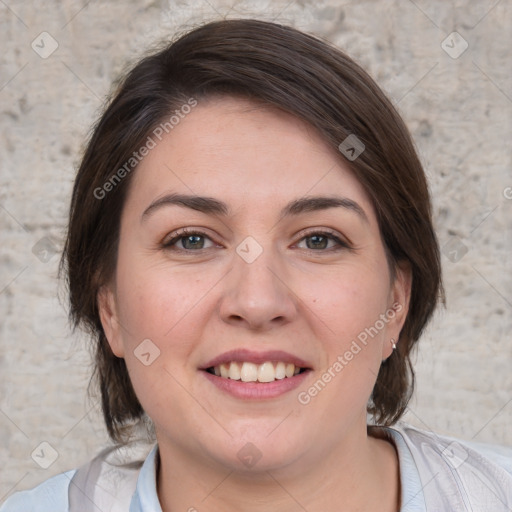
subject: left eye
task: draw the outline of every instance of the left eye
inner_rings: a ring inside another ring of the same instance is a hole
[[[315,232],[307,235],[303,237],[300,241],[306,240],[306,248],[310,250],[327,249],[329,241],[334,241],[335,245],[343,247],[348,248],[348,245],[332,234],[327,232]],[[308,239],[310,242],[308,243]]]

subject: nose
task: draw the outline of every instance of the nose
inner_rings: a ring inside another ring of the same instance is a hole
[[[242,326],[252,330],[265,331],[291,322],[296,316],[298,299],[294,293],[290,277],[278,256],[270,249],[266,249],[253,261],[247,260],[238,253],[234,253],[232,270],[225,277],[223,294],[220,307],[220,314],[223,321],[236,326]]]

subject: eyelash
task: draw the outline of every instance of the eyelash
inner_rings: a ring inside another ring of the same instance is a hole
[[[205,232],[188,228],[184,228],[176,233],[170,240],[164,242],[162,246],[164,249],[187,253],[200,252],[210,248],[205,248],[194,250],[179,248],[178,249],[174,247],[179,240],[190,236],[199,236],[211,239]],[[303,235],[299,242],[307,238],[317,235],[333,240],[338,244],[338,248],[323,249],[325,250],[304,249],[313,253],[338,251],[343,249],[348,250],[353,248],[346,242],[342,240],[333,233],[326,230],[310,231]]]

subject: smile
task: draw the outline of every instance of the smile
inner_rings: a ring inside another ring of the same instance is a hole
[[[242,362],[233,361],[225,363],[207,368],[206,371],[218,377],[245,382],[252,382],[267,383],[292,377],[307,370],[292,363],[266,361],[261,364],[257,364],[250,362]]]

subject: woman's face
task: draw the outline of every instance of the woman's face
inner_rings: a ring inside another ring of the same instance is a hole
[[[330,457],[340,441],[366,435],[366,406],[382,361],[392,353],[391,338],[397,339],[407,311],[409,279],[401,270],[392,281],[374,210],[367,194],[336,151],[329,148],[313,129],[292,116],[239,99],[223,98],[200,103],[150,150],[137,168],[122,214],[117,268],[114,282],[100,294],[101,319],[114,354],[124,358],[140,403],[155,424],[160,447],[231,468],[277,469],[295,462],[310,463]]]

